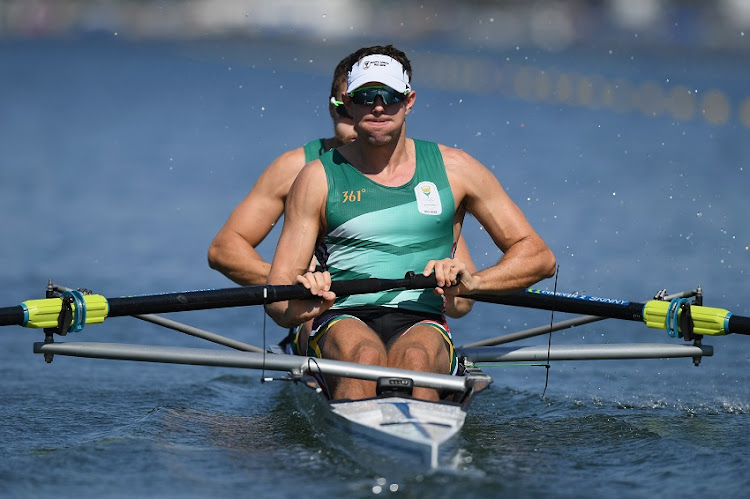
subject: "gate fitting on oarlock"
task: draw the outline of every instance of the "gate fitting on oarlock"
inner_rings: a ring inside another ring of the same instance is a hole
[[[701,347],[703,335],[694,333],[694,323],[691,312],[691,305],[703,306],[703,294],[700,284],[692,293],[694,297],[692,303],[686,298],[676,298],[670,301],[669,307],[666,314],[666,329],[670,337],[680,337],[687,341],[693,341],[694,346]],[[654,299],[659,300],[666,301],[667,292],[664,288],[655,294]],[[699,366],[702,357],[692,357],[695,366]]]
[[[46,298],[61,298],[61,309],[57,319],[57,326],[52,328],[44,328],[45,338],[44,343],[54,343],[54,333],[64,337],[69,331],[76,332],[81,330],[86,321],[86,305],[83,297],[92,293],[90,290],[85,289],[69,290],[59,293],[49,278],[45,293]],[[47,363],[52,363],[55,354],[48,353],[44,353],[44,358]]]

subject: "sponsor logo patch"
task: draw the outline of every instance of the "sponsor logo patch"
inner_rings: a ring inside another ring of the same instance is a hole
[[[415,188],[415,194],[417,202],[418,211],[423,214],[430,215],[440,215],[442,212],[442,207],[438,190],[435,184],[428,181],[422,181]]]
[[[388,66],[388,62],[386,61],[365,61],[363,67],[364,71],[368,69],[372,66],[376,66],[383,67]]]

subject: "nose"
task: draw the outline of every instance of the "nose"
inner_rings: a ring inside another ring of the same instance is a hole
[[[384,101],[384,99],[381,95],[377,95],[373,103],[373,108],[375,108],[379,107],[383,109],[385,109],[386,105]]]

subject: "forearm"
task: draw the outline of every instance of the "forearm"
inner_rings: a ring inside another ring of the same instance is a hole
[[[469,293],[499,293],[513,291],[525,288],[554,275],[556,263],[554,255],[542,240],[538,238],[531,238],[520,241],[507,251],[499,262],[493,266],[475,273],[474,286]]]
[[[294,279],[290,279],[288,274],[274,274],[273,269],[268,280],[268,285],[275,285],[298,284],[310,291],[311,298],[278,302],[266,305],[265,310],[275,323],[282,327],[295,327],[318,316],[333,305],[336,295],[330,291],[331,281],[329,272],[307,272],[299,275]]]
[[[294,318],[289,316],[291,301],[281,301],[268,304],[264,307],[266,312],[277,325],[287,328],[294,327],[300,323],[295,323]],[[273,286],[276,285],[287,285],[295,283],[288,276],[272,271],[268,275],[266,284]]]
[[[281,302],[277,302],[265,305],[265,311],[278,326],[285,328],[292,328],[297,326],[303,322],[302,320],[295,320],[295,317],[290,316],[290,301],[285,301]]]
[[[470,312],[473,308],[474,300],[455,296],[446,296],[445,313],[448,317],[455,318],[461,318]]]
[[[218,271],[236,283],[242,285],[260,285],[266,283],[270,270],[270,263],[264,261],[254,248],[238,235],[234,238],[223,237],[215,239],[208,250],[208,263],[211,268]]]
[[[448,295],[446,298],[446,315],[452,318],[459,318],[464,316],[470,312],[473,308],[474,300]],[[468,273],[476,273],[476,267],[471,257],[469,249],[464,237],[459,236],[453,258],[457,261],[463,262]]]

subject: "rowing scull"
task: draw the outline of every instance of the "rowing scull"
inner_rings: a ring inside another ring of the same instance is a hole
[[[476,362],[534,362],[570,360],[690,357],[697,364],[702,357],[712,355],[714,350],[701,342],[701,335],[750,334],[750,318],[735,316],[726,310],[704,307],[699,302],[688,303],[684,295],[665,301],[663,297],[643,304],[568,295],[557,297],[531,291],[498,297],[477,296],[479,300],[571,312],[596,313],[600,316],[642,321],[648,326],[667,329],[671,336],[692,340],[693,344],[645,344],[526,347],[490,346],[538,334],[535,330],[514,334],[512,339],[498,338],[456,349],[468,371],[461,377],[273,353],[193,328],[186,328],[185,332],[243,351],[84,342],[56,343],[53,336],[80,331],[85,324],[96,324],[109,317],[132,315],[139,317],[144,314],[268,303],[277,300],[306,297],[305,290],[295,286],[264,286],[151,295],[107,299],[80,291],[68,290],[61,294],[49,284],[47,299],[26,301],[21,306],[0,308],[0,325],[18,325],[45,329],[45,343],[34,343],[34,350],[51,362],[55,355],[284,371],[303,386],[331,428],[341,431],[349,445],[379,451],[391,462],[398,453],[411,464],[433,469],[449,463],[473,396],[489,386],[492,379],[475,367]],[[381,390],[376,397],[362,400],[327,400],[323,386],[309,382],[326,376],[340,376],[376,381],[387,388],[393,382],[397,388]],[[334,283],[354,293],[372,292],[373,287],[431,287],[436,284],[408,274],[403,281],[369,279]],[[436,389],[445,395],[435,402],[413,399],[407,390],[399,389],[404,384]]]

